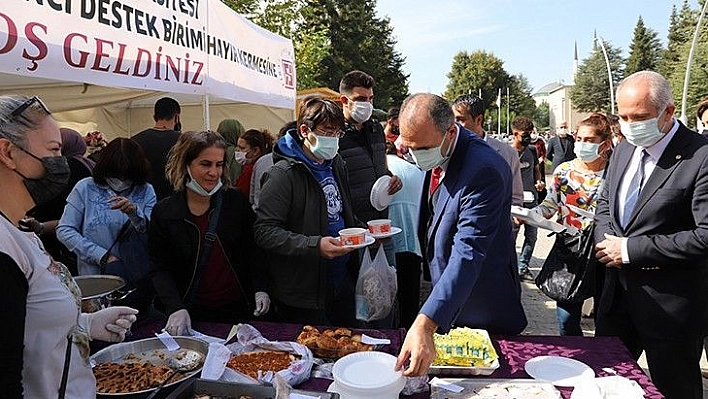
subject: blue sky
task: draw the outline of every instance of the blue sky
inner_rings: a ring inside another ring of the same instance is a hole
[[[503,61],[505,69],[512,74],[524,73],[535,90],[550,82],[562,80],[570,84],[573,68],[573,45],[577,41],[580,62],[591,53],[593,31],[597,28],[598,35],[611,42],[613,46],[622,48],[626,58],[637,18],[641,15],[646,25],[657,31],[661,40],[665,45],[672,5],[681,6],[682,0],[460,0],[378,0],[377,14],[390,17],[397,43],[396,49],[406,57],[405,72],[410,74],[409,87],[411,92],[424,92],[442,93],[446,86],[453,56],[463,50],[470,52],[480,49],[491,52]],[[692,8],[698,8],[696,0],[691,0]]]

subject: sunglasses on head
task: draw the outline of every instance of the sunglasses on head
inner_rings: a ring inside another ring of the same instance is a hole
[[[38,96],[33,96],[27,100],[10,113],[10,118],[16,118],[22,114],[30,107],[37,104],[42,108],[42,110],[48,114],[52,114],[46,106]]]

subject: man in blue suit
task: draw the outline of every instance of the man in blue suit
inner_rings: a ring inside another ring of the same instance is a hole
[[[408,332],[397,362],[397,369],[401,369],[409,359],[410,364],[403,373],[408,376],[425,375],[435,356],[433,337],[434,331],[447,332],[453,325],[485,329],[494,334],[519,334],[525,327],[527,322],[520,300],[520,288],[510,214],[512,175],[508,164],[497,152],[471,132],[454,122],[454,115],[449,103],[441,97],[432,94],[420,93],[409,96],[402,105],[399,117],[401,137],[404,145],[408,147],[418,167],[427,172],[439,167],[433,174],[436,187],[425,188],[426,198],[422,206],[429,206],[432,211],[430,221],[423,220],[419,223],[428,223],[426,256],[430,266],[433,289]]]

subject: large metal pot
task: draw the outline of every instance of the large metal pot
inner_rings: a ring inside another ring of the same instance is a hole
[[[133,290],[125,291],[121,290],[126,286],[124,279],[118,276],[106,275],[85,275],[83,276],[78,276],[74,278],[81,291],[82,297],[82,312],[91,313],[105,308],[111,306],[113,302],[123,299],[129,295]]]

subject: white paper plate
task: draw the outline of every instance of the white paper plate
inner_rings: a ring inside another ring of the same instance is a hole
[[[391,178],[391,177],[386,175],[379,178],[374,184],[371,191],[370,196],[370,202],[373,207],[378,211],[382,211],[387,208],[390,204],[393,196],[388,194],[388,188]]]
[[[585,378],[594,378],[595,374],[591,368],[582,362],[569,358],[554,356],[538,356],[527,361],[524,367],[528,375],[535,379],[548,381],[557,386],[568,387],[574,387]]]
[[[336,361],[332,369],[333,375],[338,387],[343,388],[352,387],[358,389],[365,389],[380,390],[397,385],[404,380],[401,371],[394,371],[396,360],[394,356],[383,352],[373,351],[357,352],[343,357]],[[399,390],[404,386],[401,384]]]
[[[393,227],[392,225],[390,232],[386,233],[374,234],[370,232],[367,232],[367,234],[377,239],[386,238],[390,237],[399,233],[403,230],[402,229],[398,227]]]
[[[375,242],[375,238],[370,235],[369,233],[365,234],[365,239],[364,243],[355,245],[344,245],[345,247],[359,249],[357,248],[362,248],[370,245],[374,243]]]

